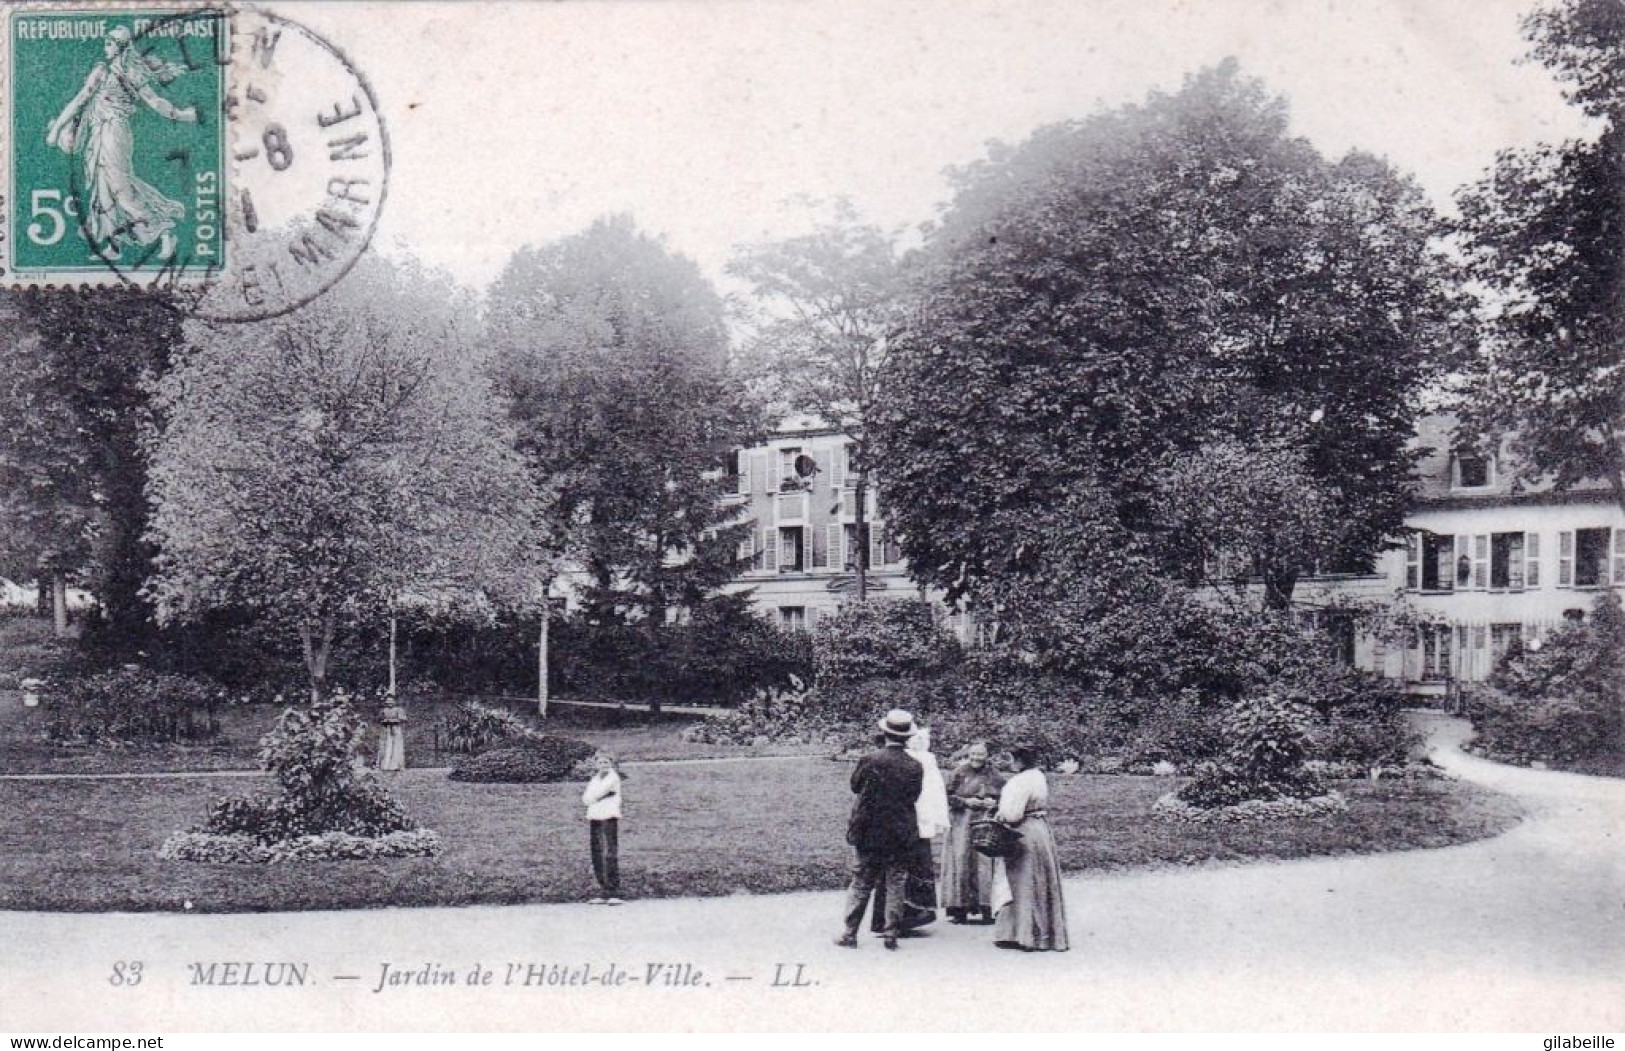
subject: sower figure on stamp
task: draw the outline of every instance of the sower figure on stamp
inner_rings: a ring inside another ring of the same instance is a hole
[[[142,105],[168,120],[192,124],[199,118],[194,106],[179,107],[155,93],[155,84],[166,85],[185,72],[187,67],[141,54],[128,29],[121,26],[110,29],[104,47],[105,60],[94,65],[80,90],[47,129],[46,140],[67,153],[80,155],[83,164],[84,220],[88,237],[116,259],[127,241],[145,246],[159,241],[158,257],[167,260],[175,251],[174,225],[185,216],[185,205],[170,199],[135,174],[132,120]]]
[[[905,746],[915,727],[910,713],[894,709],[880,722],[886,745],[862,759],[852,775],[851,788],[857,795],[848,829],[848,841],[857,851],[847,902],[844,932],[836,944],[856,948],[859,929],[870,898],[878,884],[886,887],[884,941],[887,949],[897,949],[910,863],[919,835],[915,805],[925,777],[922,765],[906,753]]]

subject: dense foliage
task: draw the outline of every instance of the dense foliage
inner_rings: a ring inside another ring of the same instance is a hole
[[[749,526],[733,521],[737,509],[723,501],[722,467],[726,456],[757,431],[728,366],[728,337],[722,302],[695,264],[635,229],[629,218],[601,220],[580,234],[515,254],[491,290],[486,335],[494,350],[493,374],[534,477],[557,498],[559,530],[546,540],[560,554],[567,552],[586,569],[585,602],[593,622],[666,621],[667,609],[696,608],[738,574],[738,547]]]
[[[63,678],[45,693],[46,736],[53,741],[116,746],[135,742],[192,741],[213,737],[219,730],[215,712],[224,699],[218,686],[189,677],[157,673],[135,667]]]
[[[1568,624],[1535,646],[1508,651],[1485,688],[1469,694],[1468,714],[1477,733],[1472,747],[1490,757],[1525,763],[1538,761],[1583,765],[1593,759],[1610,759],[1617,764],[1625,754],[1625,615],[1618,593],[1611,592],[1599,598],[1584,621]]]
[[[954,668],[962,658],[961,646],[953,634],[938,624],[929,603],[912,600],[872,600],[846,603],[834,614],[821,617],[814,634],[813,659],[815,681],[821,689],[834,692],[875,679],[917,679],[939,675]]]
[[[598,700],[732,706],[762,689],[782,687],[795,678],[811,677],[811,642],[806,633],[785,630],[753,611],[745,596],[724,596],[705,602],[685,620],[657,624],[646,621],[594,623],[586,616],[575,615],[553,622],[551,667],[556,687],[577,697]]]
[[[1429,244],[1437,226],[1417,186],[1374,157],[1355,153],[1331,162],[1288,132],[1286,107],[1228,63],[1193,76],[1179,93],[1042,130],[958,173],[958,194],[925,248],[920,302],[892,353],[887,402],[876,419],[877,462],[910,567],[923,581],[989,606],[989,589],[1014,575],[1043,579],[1053,523],[1043,511],[1078,504],[1099,527],[1079,557],[1108,576],[1144,542],[1157,474],[1171,458],[1224,438],[1252,448],[1295,448],[1345,528],[1332,545],[1336,561],[1366,558],[1400,529],[1409,495],[1414,398],[1431,366],[1425,350],[1449,338],[1443,265]]]
[[[1488,337],[1458,364],[1466,383],[1460,405],[1463,434],[1493,453],[1502,439],[1524,480],[1552,478],[1560,487],[1591,479],[1608,481],[1618,504],[1625,510],[1625,371],[1618,367],[1625,342],[1625,253],[1620,252],[1619,233],[1625,219],[1625,71],[1625,7],[1616,0],[1558,0],[1544,4],[1524,21],[1534,57],[1569,86],[1569,98],[1601,125],[1597,136],[1501,153],[1486,178],[1459,193],[1459,233],[1471,274],[1484,297]]]
[[[1222,725],[1226,751],[1218,761],[1202,764],[1191,781],[1177,792],[1177,799],[1193,807],[1206,809],[1234,806],[1253,800],[1269,802],[1293,799],[1309,799],[1326,794],[1323,782],[1303,764],[1310,754],[1314,715],[1307,706],[1278,695],[1268,693],[1238,701],[1226,714]]]
[[[100,614],[127,654],[139,646],[149,630],[150,609],[140,594],[154,552],[143,538],[149,510],[144,491],[148,465],[139,435],[149,420],[150,383],[165,372],[180,338],[180,315],[144,289],[34,289],[21,294],[0,293],[0,416],[7,423],[0,431],[0,575],[62,586],[70,577],[90,587],[100,602]]]

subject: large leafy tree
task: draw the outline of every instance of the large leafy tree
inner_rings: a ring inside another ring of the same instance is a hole
[[[1433,345],[1450,337],[1453,315],[1444,264],[1431,245],[1437,224],[1415,185],[1375,158],[1356,153],[1332,162],[1289,133],[1286,105],[1227,63],[1189,78],[1179,93],[1041,130],[1018,148],[1001,147],[959,174],[956,199],[927,241],[921,297],[892,353],[887,398],[874,429],[892,511],[914,572],[957,596],[992,587],[993,567],[1010,565],[1011,532],[992,523],[1041,512],[1097,487],[1136,548],[1156,529],[1156,480],[1173,458],[1221,440],[1252,448],[1301,448],[1306,470],[1349,526],[1337,539],[1337,560],[1367,557],[1401,528],[1413,459],[1406,448]],[[1091,552],[1097,564],[1124,557],[1120,549]],[[1277,583],[1290,594],[1291,573]]]
[[[488,295],[487,333],[494,350],[493,374],[518,430],[519,443],[537,477],[559,496],[559,520],[569,526],[554,541],[584,567],[587,616],[596,623],[665,623],[669,611],[700,606],[740,572],[737,549],[747,527],[724,497],[721,467],[727,454],[752,437],[752,421],[730,372],[722,302],[694,264],[642,233],[625,217],[601,220],[579,235],[516,253]]]
[[[754,363],[777,382],[777,393],[792,410],[810,412],[841,430],[848,440],[854,480],[855,520],[860,555],[856,559],[856,601],[866,600],[867,500],[874,463],[868,446],[869,425],[883,400],[889,347],[900,330],[903,300],[902,275],[893,235],[860,221],[848,203],[837,202],[833,216],[806,235],[749,247],[737,255],[729,271],[750,283],[762,315],[750,348]]]
[[[299,641],[315,698],[324,690],[334,638],[344,629],[382,621],[403,605],[455,605],[458,597],[511,606],[528,601],[545,569],[530,538],[548,511],[513,444],[513,436],[481,370],[473,305],[436,275],[370,258],[318,301],[283,318],[232,327],[189,323],[186,353],[160,385],[157,400],[161,428],[151,437],[152,538],[160,550],[153,594],[163,620],[182,619],[215,608],[242,608],[290,628]]]
[[[63,589],[70,577],[82,580],[98,597],[112,640],[127,646],[138,646],[150,628],[150,611],[140,592],[151,565],[152,549],[142,540],[148,512],[144,494],[146,462],[138,436],[148,417],[149,385],[165,370],[180,335],[180,316],[154,296],[132,289],[35,290],[9,297],[0,310],[0,469],[0,558],[4,571],[26,578],[38,575],[53,591],[59,630],[63,625]]]
[[[1596,136],[1501,154],[1485,179],[1459,193],[1461,237],[1472,274],[1484,291],[1486,339],[1463,359],[1462,433],[1490,450],[1504,437],[1525,480],[1547,476],[1562,488],[1587,479],[1605,479],[1625,510],[1625,214],[1625,5],[1616,0],[1565,0],[1543,6],[1523,22],[1534,56],[1568,85],[1568,97],[1596,122]]]

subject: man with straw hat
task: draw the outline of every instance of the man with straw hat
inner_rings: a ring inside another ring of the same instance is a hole
[[[857,851],[847,902],[844,933],[836,942],[842,947],[857,947],[857,934],[873,891],[882,883],[886,889],[884,939],[886,949],[897,949],[910,859],[919,835],[915,804],[923,786],[923,766],[904,749],[915,728],[913,717],[906,711],[894,709],[879,722],[885,745],[858,762],[850,784],[856,796],[846,839]]]

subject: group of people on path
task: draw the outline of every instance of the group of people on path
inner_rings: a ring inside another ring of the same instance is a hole
[[[939,906],[953,924],[991,924],[996,946],[1033,951],[1069,948],[1060,871],[1054,839],[1047,819],[1048,785],[1032,747],[1020,743],[1008,749],[1014,771],[1008,778],[994,765],[987,742],[975,742],[945,780],[931,751],[929,732],[906,711],[892,710],[879,723],[878,749],[860,760],[850,780],[855,799],[846,837],[857,853],[839,945],[855,948],[865,912],[888,950],[936,919]],[[592,867],[599,889],[592,904],[621,905],[618,854],[623,778],[612,756],[601,753],[593,758],[594,771],[583,792]],[[976,849],[976,824],[996,821],[1010,831],[1014,844],[995,859]],[[935,845],[941,840],[940,893]]]
[[[964,760],[945,781],[930,750],[929,733],[904,710],[892,710],[879,723],[878,749],[858,762],[850,783],[856,796],[846,837],[857,853],[846,904],[845,929],[836,944],[855,948],[865,912],[871,911],[871,924],[888,950],[935,919],[939,905],[953,923],[991,923],[996,946],[1031,951],[1068,949],[1068,941],[1061,878],[1054,840],[1047,819],[1048,785],[1031,746],[1019,744],[1009,749],[1014,771],[1007,780],[992,764],[986,742],[972,743]],[[973,826],[993,820],[1014,831],[1014,844],[1002,857],[992,858],[975,849]],[[941,890],[939,898],[933,843],[942,839]]]

